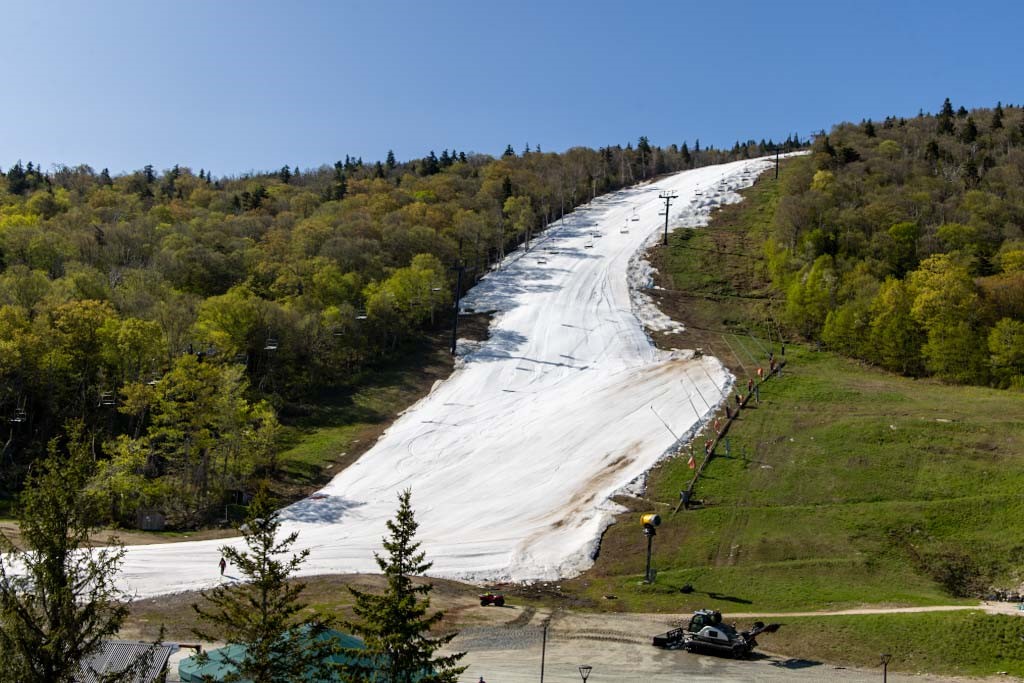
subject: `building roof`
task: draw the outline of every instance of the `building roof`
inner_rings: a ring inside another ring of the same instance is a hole
[[[229,675],[237,673],[237,669],[231,662],[244,660],[247,650],[244,645],[230,644],[225,647],[208,652],[205,657],[195,656],[182,660],[178,666],[180,680],[184,683],[202,683],[206,681],[221,681]],[[327,629],[314,637],[318,640],[333,639],[340,648],[363,649],[364,642],[353,636],[331,629]],[[352,659],[339,652],[329,657],[331,663],[340,664],[350,663]]]
[[[129,683],[152,683],[157,680],[166,667],[169,658],[178,648],[177,644],[161,643],[154,646],[151,642],[108,640],[103,642],[100,650],[82,664],[82,670],[76,680],[80,683],[96,683],[103,674],[121,672],[136,664],[142,658],[147,658],[152,649],[152,657],[147,666],[142,666],[136,675],[131,679]]]

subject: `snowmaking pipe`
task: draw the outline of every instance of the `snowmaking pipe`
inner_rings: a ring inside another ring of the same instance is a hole
[[[650,405],[651,410],[675,439],[674,447],[677,443],[681,443],[681,439],[669,426],[662,417],[658,414],[653,405]],[[699,421],[699,415],[698,418]]]

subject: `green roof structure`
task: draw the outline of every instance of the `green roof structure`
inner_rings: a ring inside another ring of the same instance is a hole
[[[179,664],[179,676],[182,683],[205,683],[209,681],[217,682],[222,681],[228,676],[236,672],[236,667],[229,662],[234,661],[242,661],[246,652],[246,645],[231,644],[221,648],[210,651],[205,657],[195,656],[182,660]],[[365,645],[360,639],[338,631],[327,629],[316,636],[317,640],[333,639],[340,648],[362,649]],[[352,658],[340,653],[331,656],[330,661],[340,665],[353,662]],[[312,683],[334,683],[343,679],[338,675],[329,679],[315,678],[311,674],[308,680]],[[247,679],[239,683],[251,683]]]

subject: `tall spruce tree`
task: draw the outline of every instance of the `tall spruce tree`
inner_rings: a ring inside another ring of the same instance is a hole
[[[992,130],[997,130],[1003,127],[1003,110],[1001,102],[998,102],[996,107],[993,112],[990,126]]]
[[[115,578],[124,555],[123,546],[115,543],[99,548],[90,547],[90,538],[97,530],[98,509],[85,489],[93,468],[93,456],[81,422],[71,426],[65,450],[60,448],[56,438],[49,443],[49,456],[33,465],[19,505],[20,550],[10,539],[0,533],[0,668],[0,680],[24,683],[73,683],[82,677],[82,664],[101,649],[103,640],[116,634],[128,613],[130,597],[115,585]],[[131,680],[151,660],[152,648],[120,671],[95,678],[106,683]]]
[[[457,665],[465,653],[435,656],[438,650],[452,641],[456,633],[432,637],[429,632],[444,618],[440,610],[428,615],[432,583],[414,583],[412,576],[423,575],[433,564],[425,561],[425,554],[419,550],[420,545],[414,538],[418,527],[410,501],[412,492],[408,489],[399,494],[399,507],[394,519],[386,523],[391,536],[382,541],[388,557],[375,553],[375,560],[388,581],[384,594],[376,595],[349,588],[355,599],[354,612],[359,621],[345,621],[345,628],[363,639],[367,649],[346,651],[354,663],[345,667],[346,673],[355,683],[455,683],[466,667]]]
[[[24,169],[19,161],[7,171],[8,190],[11,194],[18,195],[25,193],[29,186]]]
[[[288,581],[309,555],[309,549],[287,556],[299,533],[294,532],[281,539],[279,514],[272,509],[265,488],[261,488],[250,504],[246,522],[240,529],[248,551],[227,546],[221,547],[221,555],[241,576],[241,582],[220,585],[203,593],[206,604],[192,606],[206,626],[193,631],[202,639],[245,645],[245,654],[237,660],[229,656],[223,658],[236,670],[223,681],[251,681],[255,683],[304,682],[310,680],[329,680],[337,670],[328,658],[337,650],[334,640],[320,637],[328,627],[328,622],[316,615],[301,616],[307,605],[299,600],[306,584]]]
[[[954,114],[950,99],[947,97],[944,101],[938,117],[938,134],[951,135],[954,131],[953,118]]]

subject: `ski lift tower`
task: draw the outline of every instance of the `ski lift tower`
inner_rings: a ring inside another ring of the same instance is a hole
[[[668,246],[668,234],[669,212],[671,201],[677,197],[678,197],[678,193],[674,191],[665,191],[659,194],[659,198],[665,200],[665,209],[664,214],[665,218],[664,233],[664,238],[663,242],[664,246]]]

